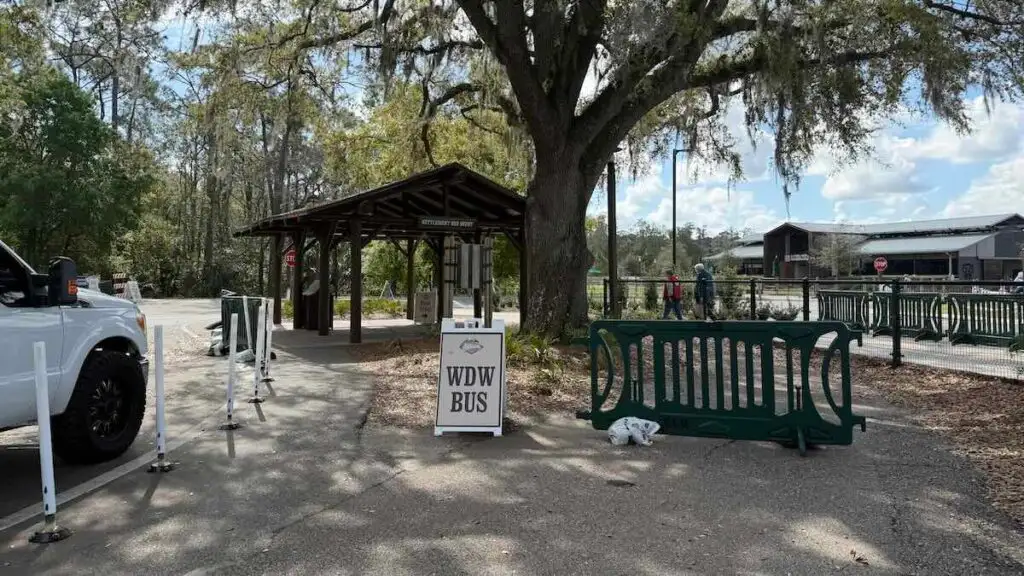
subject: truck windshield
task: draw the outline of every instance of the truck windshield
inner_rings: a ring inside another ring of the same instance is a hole
[[[7,266],[12,266],[19,265],[25,269],[30,274],[36,274],[35,270],[27,263],[23,260],[0,239],[0,265]]]

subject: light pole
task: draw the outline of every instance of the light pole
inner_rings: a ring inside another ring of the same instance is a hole
[[[679,153],[684,152],[684,149],[674,149],[672,156],[672,226],[671,234],[672,252],[672,263],[673,273],[679,273],[677,265],[677,209],[676,186],[677,179],[676,160]]]

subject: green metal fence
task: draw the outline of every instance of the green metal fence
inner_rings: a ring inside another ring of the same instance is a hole
[[[865,292],[848,290],[819,290],[817,296],[819,307],[819,321],[835,321],[842,322],[857,330],[864,330],[868,325],[869,293]]]
[[[723,322],[598,320],[590,325],[590,342],[592,389],[590,420],[596,429],[606,429],[620,417],[632,416],[659,422],[663,434],[780,442],[798,446],[802,455],[810,444],[851,444],[855,425],[865,428],[865,418],[853,415],[849,344],[861,335],[842,322],[777,322],[733,321]],[[820,365],[811,366],[816,343],[828,334],[834,337],[826,349],[818,351]],[[825,400],[825,419],[814,400],[815,394]],[[835,401],[833,385],[839,388],[840,402]]]
[[[977,344],[1001,346],[1008,346],[1022,331],[1024,323],[1024,295],[1014,294],[951,294],[946,298],[949,314],[949,327],[948,336],[951,344]]]
[[[917,292],[906,293],[901,292],[898,298],[899,318],[902,335],[913,337],[917,341],[926,340],[939,342],[943,336],[943,297],[940,293]],[[871,305],[871,319],[870,328],[872,335],[893,335],[892,316],[893,294],[889,292],[875,292],[870,295]]]

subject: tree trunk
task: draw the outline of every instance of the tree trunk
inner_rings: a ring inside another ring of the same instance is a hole
[[[526,249],[528,261],[527,282],[529,304],[523,330],[558,338],[569,328],[583,326],[587,321],[586,275],[592,260],[586,244],[585,216],[591,194],[600,172],[588,175],[579,166],[576,155],[567,154],[552,161],[538,161],[537,171],[528,189]]]

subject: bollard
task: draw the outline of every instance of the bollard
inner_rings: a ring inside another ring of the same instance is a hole
[[[270,365],[273,355],[272,349],[273,319],[273,315],[268,311],[267,315],[266,330],[265,354],[264,356],[263,373],[262,382],[271,382],[275,380],[270,375]],[[272,300],[267,300],[268,304],[272,305]]]
[[[231,321],[228,358],[229,362],[227,387],[226,422],[220,426],[220,430],[235,430],[241,426],[233,420],[234,396],[234,384],[237,358],[236,357],[237,352],[238,314],[234,312],[231,316]]]
[[[249,401],[249,403],[261,404],[264,400],[259,397],[259,386],[262,379],[262,372],[265,359],[265,340],[267,308],[265,301],[261,299],[257,312],[256,327],[256,343],[254,349],[253,382],[254,395]]]
[[[250,323],[250,317],[249,313],[248,300],[247,296],[242,296],[243,306],[243,312],[245,325],[246,341],[247,348],[253,352],[254,358],[256,353],[255,344],[253,340],[252,327]]]
[[[53,460],[50,424],[49,392],[45,342],[34,342],[34,362],[37,418],[39,433],[39,443],[43,501],[44,523],[42,529],[32,534],[28,540],[33,543],[50,543],[62,540],[70,536],[71,531],[56,524],[56,491],[53,466]]]
[[[167,472],[173,470],[177,463],[166,460],[166,438],[165,407],[163,339],[163,325],[157,325],[154,329],[154,366],[156,405],[156,439],[157,461],[151,464],[148,470],[150,472]]]

